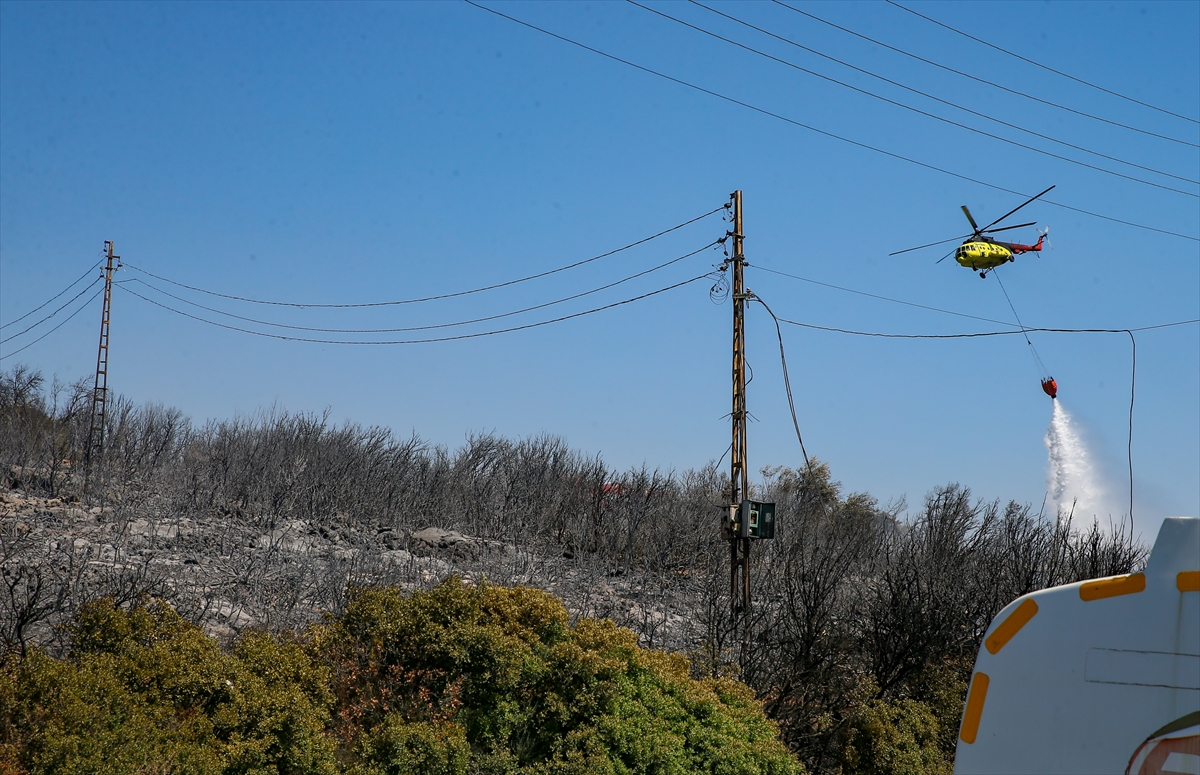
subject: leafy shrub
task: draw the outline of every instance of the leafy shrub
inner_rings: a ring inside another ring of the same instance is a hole
[[[872,683],[868,680],[864,689],[877,696],[859,706],[842,733],[840,759],[843,775],[950,775],[967,684],[952,664],[923,671],[910,685],[916,696],[893,699],[880,698]]]
[[[686,775],[797,775],[804,769],[777,739],[778,732],[748,687],[729,679],[694,681],[685,657],[639,648],[635,634],[606,620],[584,619],[572,628],[563,604],[547,593],[522,587],[466,586],[456,576],[432,590],[407,596],[392,588],[356,590],[343,617],[311,629],[306,643],[256,632],[244,634],[228,652],[162,602],[145,603],[123,610],[107,600],[86,605],[71,625],[72,651],[59,661],[36,649],[3,661],[0,683],[0,773],[255,775],[346,772],[350,775]]]
[[[777,732],[748,688],[731,680],[693,680],[684,657],[639,648],[635,634],[608,621],[586,619],[571,627],[563,604],[547,593],[527,588],[466,587],[455,577],[430,591],[406,596],[394,589],[358,590],[340,620],[319,630],[314,641],[334,667],[341,737],[370,764],[384,765],[378,751],[399,752],[401,762],[426,755],[447,773],[458,773],[458,729],[470,746],[473,771],[527,775],[660,773],[664,775],[709,772],[724,775],[782,775],[801,772],[801,767],[777,740]],[[403,764],[385,772],[408,772]]]
[[[330,706],[327,671],[313,661],[301,647],[254,632],[242,638],[232,653],[225,653],[199,629],[182,621],[169,605],[153,603],[122,611],[107,600],[85,605],[72,628],[75,646],[66,660],[55,660],[36,650],[20,661],[11,658],[5,665],[0,709],[5,748],[28,773],[85,773],[123,775],[127,773],[334,773],[333,742],[326,733]]]
[[[941,730],[936,717],[927,704],[914,700],[907,699],[896,701],[874,700],[868,703],[855,718],[850,729],[846,746],[841,753],[845,772],[863,775],[950,775],[953,764],[938,747],[938,740]]]
[[[364,736],[358,752],[370,764],[358,771],[374,775],[466,775],[470,754],[464,727],[452,722],[408,722],[399,714],[390,714],[369,734]]]

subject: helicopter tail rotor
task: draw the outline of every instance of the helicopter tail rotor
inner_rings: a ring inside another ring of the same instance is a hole
[[[1048,234],[1050,230],[1049,224],[1043,229],[1037,230],[1040,236],[1039,238],[1039,242],[1044,242],[1044,248],[1046,249],[1053,250],[1052,245],[1048,239]]]

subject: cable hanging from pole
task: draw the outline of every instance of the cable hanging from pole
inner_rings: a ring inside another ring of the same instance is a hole
[[[872,332],[811,324],[780,317],[780,322],[799,327],[822,331],[867,337],[905,339],[961,339],[1016,335],[1023,333],[1019,330],[991,331],[971,333],[939,334],[902,334],[879,332]],[[1200,324],[1200,318],[1196,318],[1128,329],[1124,328],[1103,328],[1081,329],[1034,327],[1026,327],[1025,332],[1063,333],[1070,334],[1095,333],[1124,333],[1128,331],[1144,331],[1188,325]]]
[[[798,422],[786,359],[781,329],[779,320],[767,304],[757,295],[752,295],[751,298],[763,306],[773,319],[777,332],[785,390],[794,427],[807,470],[811,472],[811,465],[802,437]]]
[[[1130,338],[1131,346],[1130,396],[1128,418],[1127,457],[1129,484],[1130,539],[1134,536],[1134,477],[1132,458],[1132,443],[1136,390],[1137,346],[1135,332],[1198,324],[1200,318],[1134,328],[1100,329],[1072,329],[1028,328],[1023,326],[1018,317],[1019,331],[1002,331],[941,335],[912,335],[890,334],[839,329],[802,323],[777,316],[764,301],[755,294],[751,297],[765,308],[775,321],[779,340],[785,387],[797,435],[803,453],[804,447],[796,417],[779,323],[787,323],[800,327],[870,337],[921,339],[956,339],[1023,334],[1038,363],[1045,370],[1027,334],[1031,332],[1064,333],[1124,333]],[[806,465],[808,460],[805,452]]]
[[[1126,330],[1131,342],[1131,379],[1129,417],[1129,425],[1127,445],[1127,456],[1130,488],[1129,501],[1130,527],[1130,537],[1132,541],[1134,534],[1134,485],[1132,455],[1133,420],[1136,382],[1137,348],[1136,340],[1132,330]]]

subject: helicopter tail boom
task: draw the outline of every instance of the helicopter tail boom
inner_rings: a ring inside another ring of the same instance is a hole
[[[1034,245],[1029,245],[1017,243],[998,243],[1008,248],[1014,255],[1029,252],[1041,252],[1043,248],[1043,244],[1046,236],[1042,234]]]

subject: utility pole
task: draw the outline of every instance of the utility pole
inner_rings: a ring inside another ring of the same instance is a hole
[[[119,263],[114,266],[114,260],[119,261],[121,257],[113,255],[114,243],[106,240],[107,263],[105,269],[105,281],[97,364],[88,439],[85,454],[85,491],[87,491],[91,477],[93,463],[99,465],[103,452],[107,397],[107,376],[112,280],[113,272],[119,267]]]
[[[742,207],[742,191],[733,192],[733,249],[731,261],[733,270],[732,290],[733,306],[733,378],[731,472],[732,510],[736,510],[749,493],[749,482],[746,456],[747,450],[746,370],[745,347],[745,302],[748,296],[744,286],[743,275],[744,260],[743,243],[744,237]],[[750,539],[739,535],[739,531],[729,530],[731,570],[730,583],[731,610],[735,617],[740,612],[748,611],[750,606],[749,559]],[[739,584],[739,567],[741,579]]]

